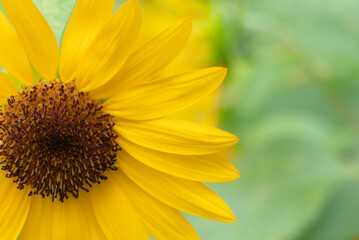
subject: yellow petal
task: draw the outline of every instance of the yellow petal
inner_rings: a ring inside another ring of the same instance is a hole
[[[77,239],[89,239],[89,231],[85,214],[80,201],[70,196],[68,200],[65,199],[64,203],[57,201],[53,202],[53,209],[52,240]]]
[[[178,119],[166,118],[148,121],[134,121],[116,120],[115,130],[121,135],[132,142],[147,148],[169,153],[188,155],[199,155],[215,153],[222,151],[234,145],[238,141],[237,137],[229,133],[219,129]]]
[[[121,171],[117,172],[112,172],[111,175],[113,178],[126,193],[130,200],[136,208],[138,212],[141,216],[150,234],[158,240],[165,240],[169,239],[174,240],[192,240],[199,239],[198,235],[186,219],[176,210],[164,204],[152,197],[141,189],[135,184]]]
[[[70,219],[70,223],[67,219],[65,223],[59,223],[57,220],[53,221],[53,214],[54,204],[50,198],[41,199],[43,198],[38,195],[34,195],[31,199],[31,205],[27,220],[21,232],[21,240],[45,240],[52,239],[52,233],[54,227],[55,229],[54,235],[63,230],[65,232],[60,232],[60,236],[55,236],[54,240],[66,236],[71,236],[63,239],[73,239],[72,236],[79,236],[78,232],[71,235],[70,231],[72,231],[68,224],[71,224],[71,221],[78,221],[79,215],[82,216],[79,223],[75,222],[75,224],[82,224],[77,231],[82,231],[81,237],[89,237],[94,240],[102,239],[106,239],[97,223],[96,218],[93,213],[92,206],[88,204],[90,200],[86,199],[87,195],[82,193],[79,198],[74,201],[78,201],[75,211],[71,213],[66,211],[72,210],[67,205],[65,207],[66,201],[63,205],[64,206],[63,210],[61,204],[57,206],[56,214],[58,215],[65,214],[71,217],[69,214],[75,214],[74,219]],[[86,229],[90,233],[83,233]],[[53,222],[58,225],[53,227]],[[60,219],[64,220],[62,216]],[[80,211],[82,207],[83,211]],[[84,220],[84,219],[86,219],[86,224]]]
[[[12,95],[16,95],[18,92],[18,91],[14,83],[7,77],[5,73],[1,72],[0,73],[0,90],[1,88],[0,95],[0,104],[2,104],[6,103],[8,98]]]
[[[129,201],[121,188],[109,177],[107,180],[91,189],[90,194],[91,200],[97,220],[104,233],[108,239],[125,240],[135,239],[148,240],[150,239],[140,217]]]
[[[21,232],[20,240],[47,240],[51,239],[52,230],[53,214],[53,204],[51,198],[47,198],[43,199],[40,195],[35,195],[31,197],[31,203],[29,212],[28,217]]]
[[[61,79],[66,82],[74,80],[76,67],[83,60],[85,52],[89,47],[98,33],[109,20],[111,18],[114,4],[114,0],[104,0],[100,1],[96,0],[79,0],[75,7],[65,32],[61,49],[60,72]]]
[[[122,152],[119,161],[119,165],[128,177],[144,190],[151,195],[169,206],[184,212],[198,216],[224,222],[232,222],[236,220],[231,210],[221,198],[206,186],[200,183],[179,178],[163,173],[159,172],[144,165],[133,158],[125,152]]]
[[[51,80],[56,76],[58,65],[59,52],[56,39],[50,27],[40,12],[31,0],[1,0],[5,11],[12,24],[27,55],[33,65],[40,74],[47,79]]]
[[[28,60],[25,51],[21,45],[19,40],[11,25],[3,14],[4,13],[0,12],[0,32],[1,30],[0,39],[0,65],[9,73],[20,81],[30,85],[34,83],[33,78],[32,71]]]
[[[129,86],[143,82],[152,78],[166,65],[179,54],[185,45],[189,37],[191,30],[191,20],[187,18],[170,27],[157,36],[144,43],[134,51],[132,52],[119,72],[107,83],[97,89],[91,90],[91,96],[96,99],[106,99],[111,97],[127,88]]]
[[[112,78],[120,69],[127,58],[136,39],[140,29],[141,21],[141,10],[139,5],[136,0],[129,0],[119,9],[101,31],[100,31],[91,44],[83,59],[79,62],[79,66],[77,70],[76,77],[79,89],[83,91],[89,91],[104,84]]]
[[[206,155],[180,155],[167,153],[145,148],[131,142],[120,136],[119,135],[118,142],[121,147],[134,158],[146,165],[162,172],[175,176],[195,181],[208,182],[222,182],[231,181],[238,178],[239,174],[235,167],[224,158],[221,153],[218,153]]]
[[[16,185],[12,184],[12,183],[11,179],[6,178],[4,175],[5,173],[2,171],[0,171],[0,205],[6,198],[11,189],[9,188],[13,187],[16,188]]]
[[[17,189],[17,184],[11,182],[15,179],[7,179],[4,175],[4,171],[0,171],[0,193],[5,194],[0,196],[0,227],[1,239],[17,239],[24,224],[26,220],[28,213],[30,205],[30,199],[27,195],[29,191],[27,187],[22,190]]]
[[[87,221],[89,232],[90,239],[95,240],[107,239],[103,232],[100,226],[99,225],[95,215],[91,201],[88,194],[84,193],[83,193],[79,196],[78,200],[82,202],[79,204],[81,204],[84,210],[85,217]]]
[[[208,68],[174,76],[150,82],[133,88],[128,91],[120,93],[104,103],[104,111],[105,111],[113,116],[127,119],[140,120],[148,120],[163,117],[188,107],[200,101],[205,96],[217,89],[224,79],[227,72],[226,68]]]

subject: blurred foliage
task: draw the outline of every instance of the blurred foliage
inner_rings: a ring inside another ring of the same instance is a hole
[[[355,181],[357,182],[352,182],[343,186],[337,193],[329,202],[326,207],[326,211],[320,217],[316,224],[315,224],[301,237],[298,239],[327,240],[353,239],[353,236],[358,236],[359,210],[357,206],[359,201],[359,181]]]
[[[228,65],[231,72],[224,93],[222,123],[224,128],[236,133],[241,138],[237,164],[242,176],[238,181],[225,185],[212,185],[232,207],[238,219],[236,223],[223,225],[219,232],[218,224],[210,221],[203,224],[203,220],[193,219],[203,239],[253,240],[282,239],[319,240],[352,240],[359,235],[358,203],[359,151],[358,145],[359,103],[358,61],[359,47],[359,17],[356,11],[359,6],[359,1],[309,0],[298,1],[278,0],[267,1],[261,0],[212,0],[212,8],[221,19],[222,33],[217,42],[218,55]]]

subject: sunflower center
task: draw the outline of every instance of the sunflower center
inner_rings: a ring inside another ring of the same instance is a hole
[[[58,198],[62,203],[70,194],[77,198],[80,188],[88,192],[93,183],[99,183],[107,178],[104,174],[106,170],[116,170],[116,152],[121,149],[115,141],[116,135],[113,130],[114,124],[111,120],[111,116],[102,112],[100,104],[92,100],[83,92],[77,91],[75,86],[71,83],[63,83],[58,79],[51,81],[42,81],[32,87],[24,87],[18,95],[10,97],[0,113],[0,163],[8,178],[13,178],[19,189],[23,189],[26,185],[30,186],[29,196],[39,193],[43,198],[51,196],[53,201]]]

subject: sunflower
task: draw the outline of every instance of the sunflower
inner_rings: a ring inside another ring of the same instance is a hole
[[[8,72],[0,74],[2,108],[0,114],[0,223],[1,239],[43,239],[150,239],[149,234],[158,239],[199,239],[196,233],[179,211],[224,222],[231,222],[235,220],[232,212],[222,199],[200,182],[223,182],[236,179],[239,175],[235,168],[221,156],[220,152],[233,146],[238,140],[235,136],[219,129],[169,117],[169,115],[190,106],[216,89],[225,77],[227,69],[216,67],[157,78],[158,72],[177,55],[185,45],[191,30],[191,21],[187,18],[175,24],[149,40],[140,44],[136,40],[141,24],[141,10],[136,0],[129,0],[112,15],[114,0],[98,1],[78,0],[64,35],[60,55],[56,40],[48,24],[31,0],[1,0],[7,17],[0,13],[0,65]],[[11,78],[23,83],[21,89],[17,89]],[[34,81],[34,72],[43,76],[40,81]]]

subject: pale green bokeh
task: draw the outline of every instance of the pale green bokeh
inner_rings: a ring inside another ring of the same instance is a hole
[[[225,90],[223,102],[222,127],[236,133],[241,139],[238,148],[240,153],[237,159],[237,165],[243,177],[233,183],[213,185],[233,209],[239,221],[232,224],[220,224],[195,218],[192,221],[203,239],[250,240],[352,240],[359,236],[359,209],[358,200],[359,154],[358,148],[359,118],[359,84],[358,80],[359,68],[359,16],[356,11],[359,6],[358,1],[312,0],[295,1],[281,0],[267,1],[263,0],[211,1],[216,12],[220,17],[223,30],[216,45],[223,62],[228,64],[230,73]]]

